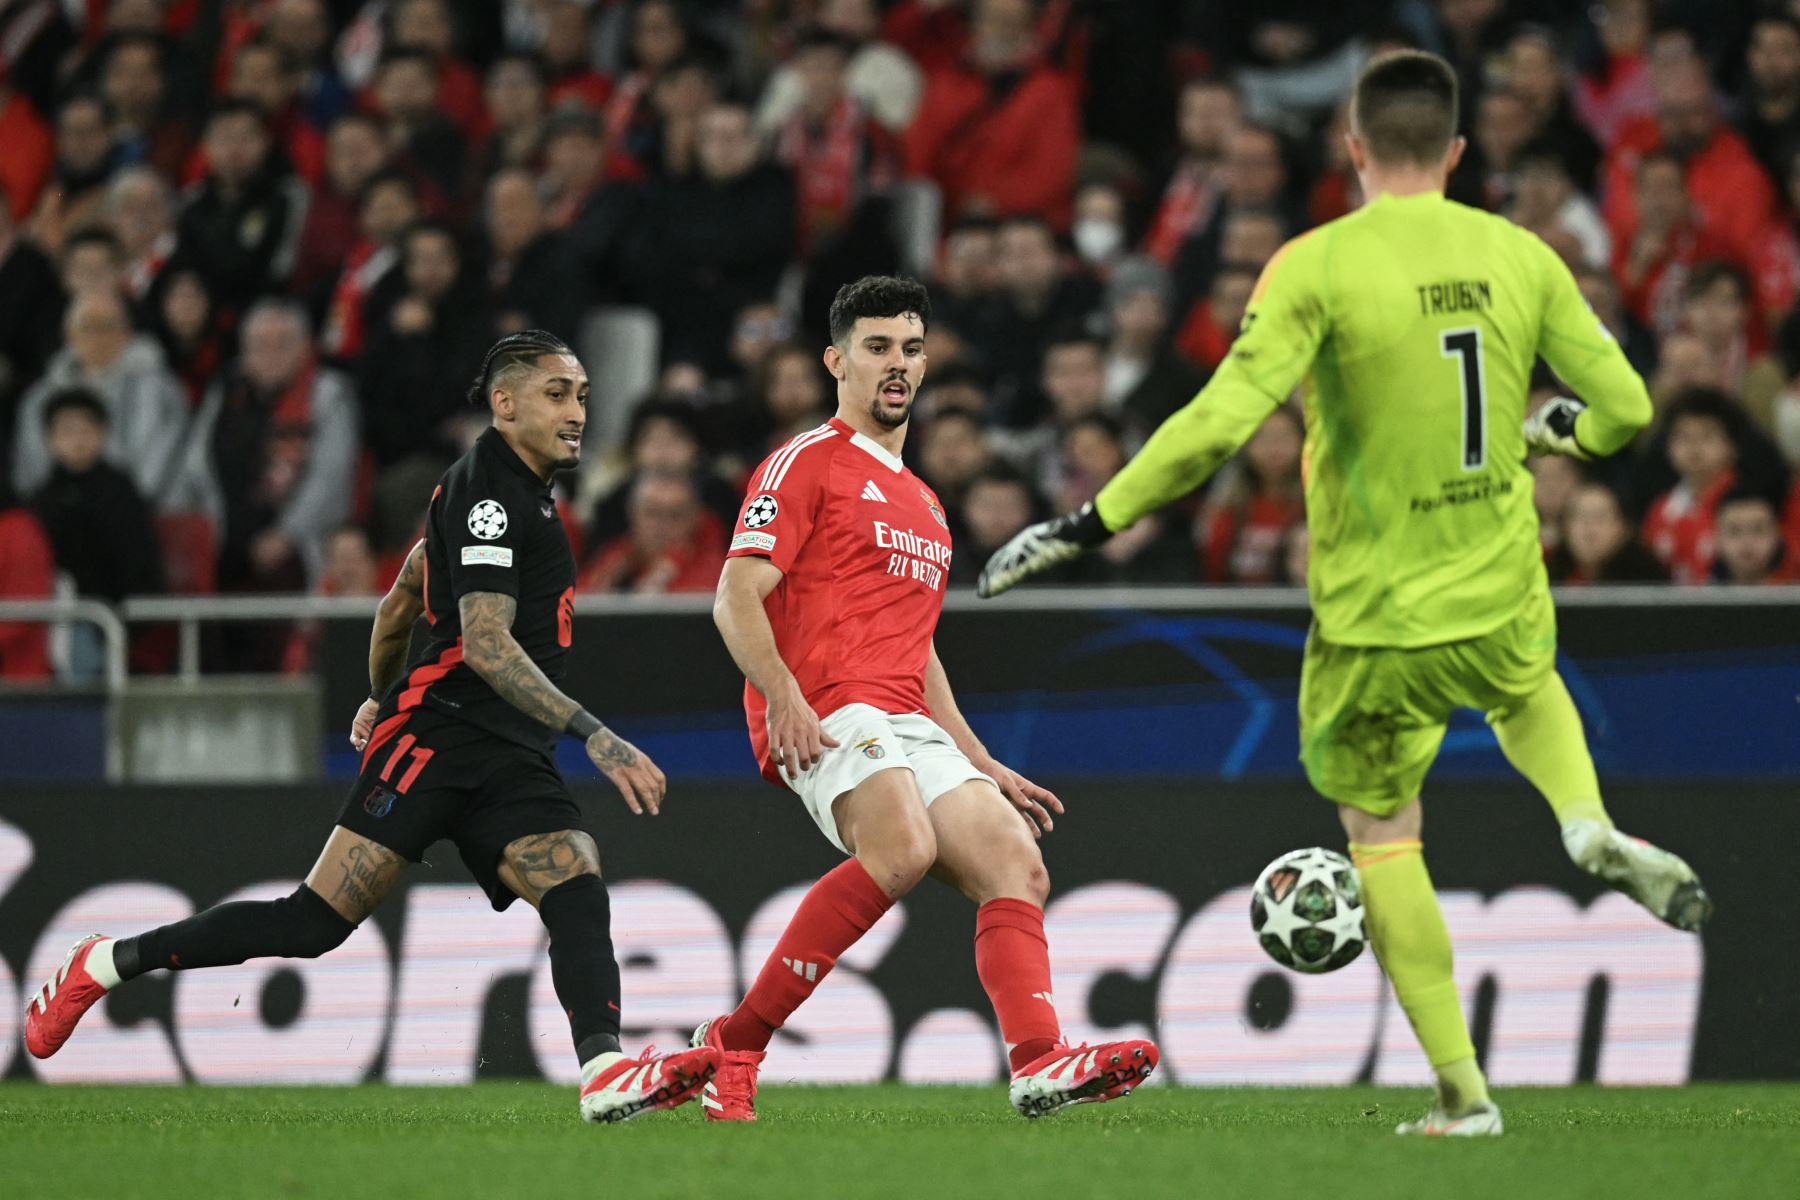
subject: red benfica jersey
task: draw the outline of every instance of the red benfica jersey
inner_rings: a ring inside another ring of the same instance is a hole
[[[751,555],[767,558],[785,574],[764,605],[779,651],[809,703],[821,717],[852,703],[866,703],[888,713],[928,713],[923,682],[932,638],[940,613],[951,553],[946,517],[936,495],[894,455],[835,417],[826,424],[793,439],[768,457],[750,476],[746,501],[729,547],[728,557]],[[765,777],[780,785],[780,777],[769,757],[765,697],[746,682],[744,701],[752,746]]]

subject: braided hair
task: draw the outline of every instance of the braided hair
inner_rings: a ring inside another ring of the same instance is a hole
[[[531,329],[509,334],[495,342],[486,353],[480,371],[473,381],[468,397],[469,403],[477,408],[486,408],[493,386],[501,378],[521,367],[534,367],[536,358],[549,354],[574,354],[562,339],[546,331]]]

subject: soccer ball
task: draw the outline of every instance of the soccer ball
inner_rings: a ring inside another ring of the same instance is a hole
[[[1251,902],[1251,924],[1264,950],[1280,964],[1303,973],[1316,974],[1339,969],[1357,958],[1365,945],[1364,918],[1359,879],[1352,863],[1342,854],[1323,848],[1310,848],[1286,853],[1269,864],[1255,881]]]

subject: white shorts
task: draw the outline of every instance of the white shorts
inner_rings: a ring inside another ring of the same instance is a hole
[[[996,782],[972,765],[947,732],[923,714],[890,714],[865,703],[852,703],[822,718],[822,729],[840,744],[824,750],[823,758],[794,779],[783,766],[779,768],[783,781],[797,794],[824,835],[840,852],[849,853],[839,834],[832,809],[834,801],[879,771],[900,766],[912,771],[925,806],[966,781],[978,779]]]

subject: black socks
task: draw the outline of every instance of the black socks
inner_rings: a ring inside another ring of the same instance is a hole
[[[555,991],[570,1020],[572,1036],[579,1061],[585,1063],[601,1053],[620,1051],[620,975],[611,940],[609,895],[604,881],[598,875],[582,874],[553,887],[542,896],[537,910],[550,936],[549,954]]]
[[[114,963],[122,982],[156,968],[177,970],[238,964],[255,957],[315,958],[341,945],[356,927],[308,887],[302,885],[292,894],[273,901],[228,903],[207,909],[189,918],[130,938],[117,939],[113,948]]]

